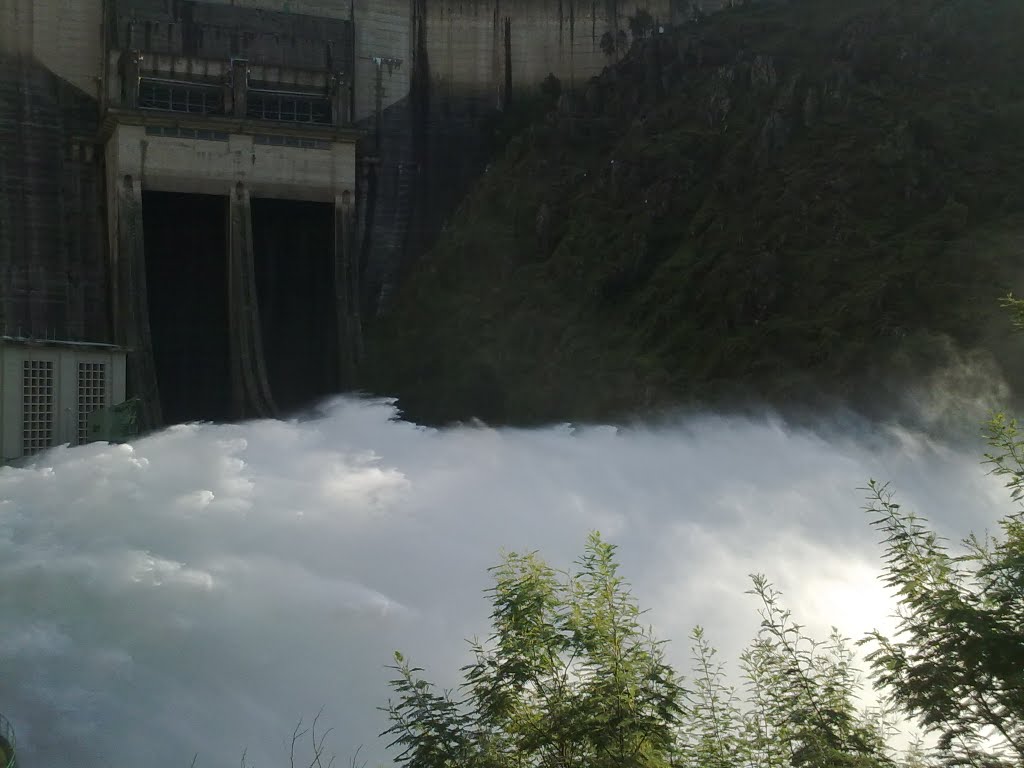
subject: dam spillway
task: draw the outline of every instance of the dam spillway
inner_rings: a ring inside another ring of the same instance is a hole
[[[66,378],[63,392],[50,393],[67,417],[43,414],[34,434],[6,434],[0,463],[79,434],[89,414],[76,401],[115,404],[134,396],[147,427],[193,419],[233,419],[282,413],[353,385],[361,347],[361,316],[384,312],[405,260],[421,254],[484,164],[481,122],[507,102],[511,89],[532,89],[550,72],[576,88],[609,63],[600,39],[621,33],[641,7],[658,20],[676,20],[695,6],[720,6],[720,1],[616,0],[594,4],[568,0],[472,0],[453,6],[426,0],[76,0],[0,0],[0,337],[20,346],[9,365],[57,365],[56,352],[35,349],[40,340],[75,357],[75,345],[89,344],[120,371],[101,396],[88,394],[95,380]],[[6,399],[19,402],[31,381],[10,378]]]
[[[352,127],[352,21],[196,2],[169,7],[137,0],[119,0],[107,5],[111,26],[107,50],[106,110],[101,135],[104,145],[113,326],[119,343],[130,349],[128,372],[130,389],[141,397],[147,424],[276,416],[341,388],[351,356],[340,344],[351,344],[352,315],[359,307],[350,298],[358,281],[352,254],[358,131]],[[318,336],[322,342],[312,363],[303,344],[287,340],[292,331]],[[319,213],[317,225],[307,224],[306,207]],[[286,201],[287,214],[277,216],[273,200]],[[311,263],[320,268],[312,275],[305,267]]]
[[[228,244],[229,196],[144,191],[142,201],[149,325],[162,418],[169,424],[200,420],[225,421],[239,416],[232,392],[232,308],[230,304]],[[335,206],[320,202],[256,198],[251,200],[253,240],[253,269],[266,380],[276,407],[287,413],[330,394],[339,386],[341,360],[337,352],[339,299],[334,290]]]
[[[0,345],[8,344],[2,402],[1,416],[0,464],[66,441],[83,442],[90,408],[113,406],[134,395],[143,428],[191,420],[222,420],[279,415],[340,389],[351,380],[355,361],[359,272],[353,253],[356,218],[356,145],[363,132],[354,126],[354,34],[350,8],[235,6],[214,0],[168,3],[150,0],[82,0],[69,9],[48,0],[0,0]],[[83,358],[82,345],[113,356],[109,364]]]

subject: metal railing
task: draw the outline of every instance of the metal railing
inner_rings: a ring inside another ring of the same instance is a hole
[[[223,91],[222,87],[199,83],[159,78],[142,77],[139,84],[138,104],[141,109],[168,112],[175,112],[208,115],[224,113]]]
[[[16,751],[16,743],[14,731],[10,722],[0,713],[0,768],[17,768]]]
[[[249,88],[247,94],[247,114],[248,118],[285,122],[316,124],[330,124],[332,119],[330,99],[316,94]]]

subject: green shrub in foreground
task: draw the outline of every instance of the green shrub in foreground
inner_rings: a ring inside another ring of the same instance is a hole
[[[536,554],[508,554],[492,572],[492,633],[486,641],[474,640],[459,692],[439,692],[398,652],[389,706],[391,746],[401,750],[396,761],[411,768],[644,768],[771,768],[789,766],[861,768],[938,765],[996,768],[1024,765],[1024,520],[1020,506],[1024,493],[1024,444],[1015,422],[996,416],[988,426],[993,452],[985,457],[995,473],[1006,478],[1016,510],[1000,519],[1002,537],[966,538],[964,555],[953,556],[920,517],[904,512],[887,487],[873,482],[868,487],[871,524],[884,534],[884,579],[898,601],[899,637],[889,638],[876,631],[860,642],[874,645],[868,656],[874,682],[890,710],[863,710],[856,705],[862,688],[847,641],[835,632],[825,642],[809,638],[781,605],[779,592],[762,576],[754,574],[752,594],[760,600],[761,631],[739,659],[744,689],[730,688],[715,651],[699,626],[691,635],[692,669],[686,682],[665,660],[663,645],[641,621],[642,612],[618,570],[614,546],[592,533],[573,571],[556,572]],[[938,741],[929,751],[917,746],[899,757],[886,745],[895,712],[911,716]]]

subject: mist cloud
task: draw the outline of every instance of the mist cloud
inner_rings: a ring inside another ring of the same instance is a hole
[[[180,426],[130,445],[57,449],[26,469],[0,469],[0,708],[15,724],[26,766],[185,766],[199,752],[198,766],[237,765],[243,747],[257,767],[287,765],[287,743],[295,722],[324,708],[324,721],[336,729],[329,741],[343,762],[362,743],[372,766],[386,758],[380,740],[391,650],[402,648],[438,682],[451,685],[467,651],[463,638],[487,632],[486,571],[505,550],[538,550],[556,566],[567,567],[581,551],[587,531],[598,528],[619,547],[624,572],[681,670],[688,667],[687,633],[700,622],[726,659],[734,659],[759,623],[746,574],[763,571],[780,589],[798,621],[823,634],[833,624],[856,637],[888,622],[889,605],[877,580],[879,550],[857,490],[871,477],[894,482],[901,503],[931,517],[943,534],[957,537],[990,524],[1003,510],[1000,486],[979,467],[979,444],[954,447],[898,428],[869,425],[792,429],[779,419],[693,416],[653,429],[551,427],[543,430],[425,429],[397,421],[388,403],[339,399],[316,421]]]

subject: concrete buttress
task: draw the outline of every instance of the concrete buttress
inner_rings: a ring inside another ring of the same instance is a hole
[[[149,319],[143,222],[142,185],[139,179],[127,174],[119,180],[113,202],[116,207],[116,216],[112,217],[116,231],[112,249],[112,274],[115,321],[119,342],[130,350],[128,361],[128,375],[133,391],[142,399],[145,427],[162,426],[159,391],[153,355]]]
[[[236,418],[256,417],[271,418],[277,415],[267,375],[259,313],[255,276],[250,192],[244,184],[238,181],[229,194],[228,253],[228,272],[230,349],[233,399]]]
[[[360,282],[358,255],[355,240],[356,219],[353,195],[348,190],[335,197],[335,251],[334,265],[336,308],[338,327],[338,352],[339,386],[343,388],[350,387],[355,383],[356,372],[362,353],[362,335],[360,305]]]

